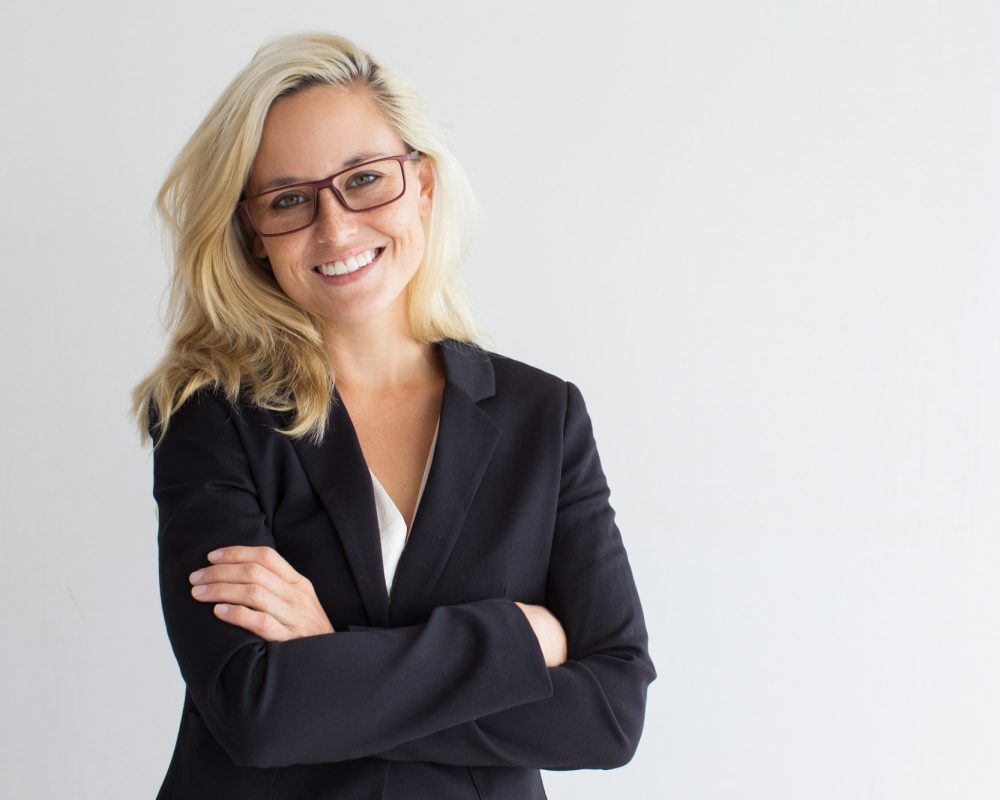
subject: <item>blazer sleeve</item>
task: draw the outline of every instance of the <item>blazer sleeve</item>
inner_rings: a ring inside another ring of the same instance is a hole
[[[561,622],[567,634],[569,658],[562,666],[549,670],[553,688],[551,696],[488,715],[376,754],[383,759],[432,761],[473,766],[528,766],[547,769],[612,768],[626,764],[634,755],[643,726],[647,687],[657,676],[647,648],[647,632],[637,590],[609,499],[610,493],[596,447],[591,421],[578,387],[568,382],[560,494],[547,585],[547,606]]]
[[[198,602],[190,595],[189,573],[205,565],[209,551],[228,545],[275,546],[258,497],[252,465],[233,421],[236,409],[213,392],[201,390],[179,409],[154,454],[154,491],[159,517],[158,545],[161,598],[168,636],[192,701],[212,734],[236,764],[261,767],[337,761],[370,755],[486,715],[549,696],[554,688],[530,623],[511,600],[500,598],[435,609],[425,624],[392,629],[360,629],[273,643],[215,618],[211,604]]]

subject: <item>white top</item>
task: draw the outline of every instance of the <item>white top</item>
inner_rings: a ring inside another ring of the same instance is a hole
[[[381,541],[381,546],[387,590],[391,592],[392,583],[398,562],[408,538],[408,531],[402,514],[370,468]],[[433,437],[423,475],[414,512],[414,519],[424,490],[435,450],[440,422],[439,418]]]

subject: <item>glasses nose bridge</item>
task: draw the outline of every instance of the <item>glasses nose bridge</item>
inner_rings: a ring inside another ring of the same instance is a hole
[[[352,222],[356,214],[349,209],[334,185],[333,178],[328,178],[315,186],[315,215],[313,223],[318,229],[323,229],[331,225],[338,229],[344,226],[344,222]],[[324,195],[324,189],[329,189],[328,193]]]
[[[320,205],[321,194],[324,189],[328,189],[332,200],[344,211],[349,211],[349,210],[343,198],[335,186],[335,177],[328,177],[314,186],[316,197],[317,210]]]

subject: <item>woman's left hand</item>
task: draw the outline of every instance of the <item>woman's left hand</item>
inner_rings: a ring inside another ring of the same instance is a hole
[[[231,546],[214,551],[207,556],[211,565],[188,576],[193,585],[192,594],[197,601],[215,603],[214,612],[219,619],[247,630],[270,642],[281,641],[335,632],[317,598],[311,582],[292,568],[278,552],[270,547]]]

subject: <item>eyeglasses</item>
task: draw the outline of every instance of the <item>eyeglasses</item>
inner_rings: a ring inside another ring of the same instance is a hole
[[[418,159],[420,154],[417,150],[404,155],[381,158],[359,164],[317,181],[288,185],[244,198],[238,204],[256,233],[261,236],[277,236],[296,232],[312,225],[318,214],[318,190],[328,187],[343,207],[353,212],[367,211],[387,205],[401,198],[406,190],[404,162]]]

